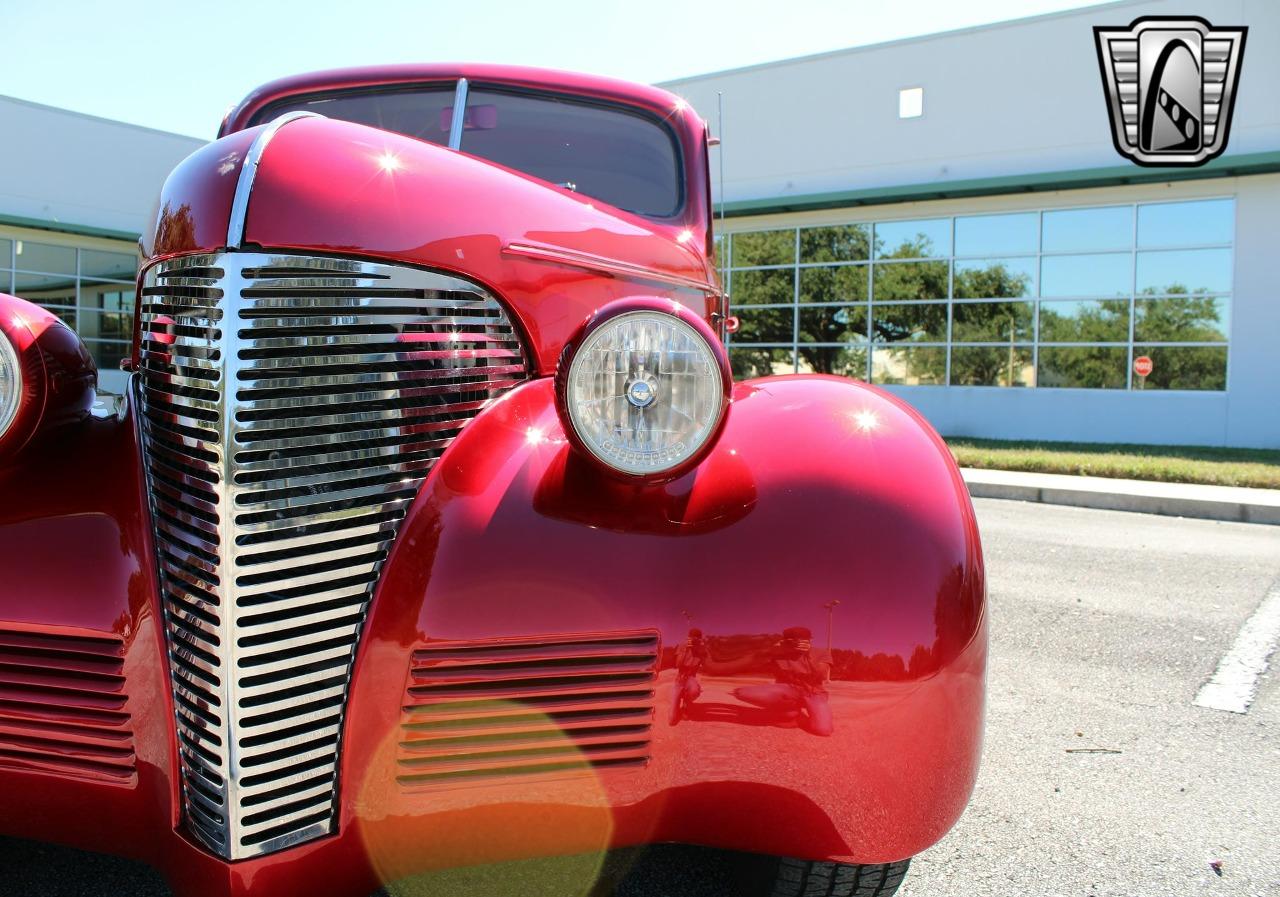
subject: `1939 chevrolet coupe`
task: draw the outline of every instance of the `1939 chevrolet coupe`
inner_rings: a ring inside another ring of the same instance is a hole
[[[218,137],[169,176],[142,247],[130,394],[107,413],[95,401],[96,371],[79,338],[51,313],[7,295],[0,305],[0,832],[134,857],[160,868],[177,894],[356,896],[430,870],[670,842],[738,850],[764,895],[891,895],[914,855],[936,842],[960,816],[974,784],[981,738],[986,654],[985,582],[978,533],[966,489],[942,441],[905,403],[859,382],[824,376],[783,376],[733,383],[723,341],[732,321],[715,269],[705,123],[667,91],[596,78],[497,66],[411,66],[319,73],[266,85],[229,113]]]

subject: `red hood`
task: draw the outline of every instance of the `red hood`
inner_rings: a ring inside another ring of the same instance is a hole
[[[270,144],[258,170],[245,229],[245,241],[265,246],[285,246],[387,256],[485,277],[476,260],[464,258],[467,252],[529,244],[597,255],[676,277],[706,283],[706,272],[692,234],[679,243],[680,226],[661,225],[466,154],[366,126],[317,118],[296,121],[282,128]]]
[[[449,271],[480,282],[507,299],[534,339],[535,355],[548,360],[579,321],[605,300],[628,294],[671,295],[704,316],[713,309],[708,297],[718,292],[712,269],[702,252],[702,238],[680,225],[654,222],[463,153],[363,125],[316,117],[293,121],[279,129],[261,157],[248,205],[242,246],[315,251],[396,261]],[[143,247],[150,258],[224,248],[232,202],[244,155],[261,128],[254,128],[217,140],[186,159],[166,182],[155,232]]]

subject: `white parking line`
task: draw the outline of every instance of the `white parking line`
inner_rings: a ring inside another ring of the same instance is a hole
[[[1275,649],[1280,635],[1280,583],[1277,583],[1246,622],[1229,652],[1223,657],[1211,679],[1202,687],[1194,701],[1194,705],[1236,713],[1245,713],[1256,696],[1259,678],[1267,669],[1269,657]]]

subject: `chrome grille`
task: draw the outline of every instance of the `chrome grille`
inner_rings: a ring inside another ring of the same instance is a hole
[[[511,322],[492,296],[468,281],[416,269],[337,258],[234,253],[184,257],[152,267],[142,287],[140,400],[161,586],[164,597],[187,826],[208,847],[228,859],[264,854],[331,832],[335,826],[342,724],[353,658],[370,597],[400,522],[430,468],[468,419],[526,376],[522,349]]]
[[[659,640],[655,630],[471,642],[432,642],[413,652],[406,691],[397,764],[397,783],[406,788],[517,776],[556,775],[589,769],[644,766],[649,759]]]

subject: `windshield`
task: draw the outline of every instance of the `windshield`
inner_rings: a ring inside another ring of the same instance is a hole
[[[662,219],[679,213],[683,198],[679,153],[673,136],[663,124],[638,111],[551,95],[472,87],[468,94],[459,149],[637,214]],[[401,89],[378,92],[351,92],[320,97],[297,98],[273,105],[255,117],[258,124],[289,111],[306,110],[334,118],[377,127],[441,145],[449,143],[455,92],[452,84],[445,87]]]

